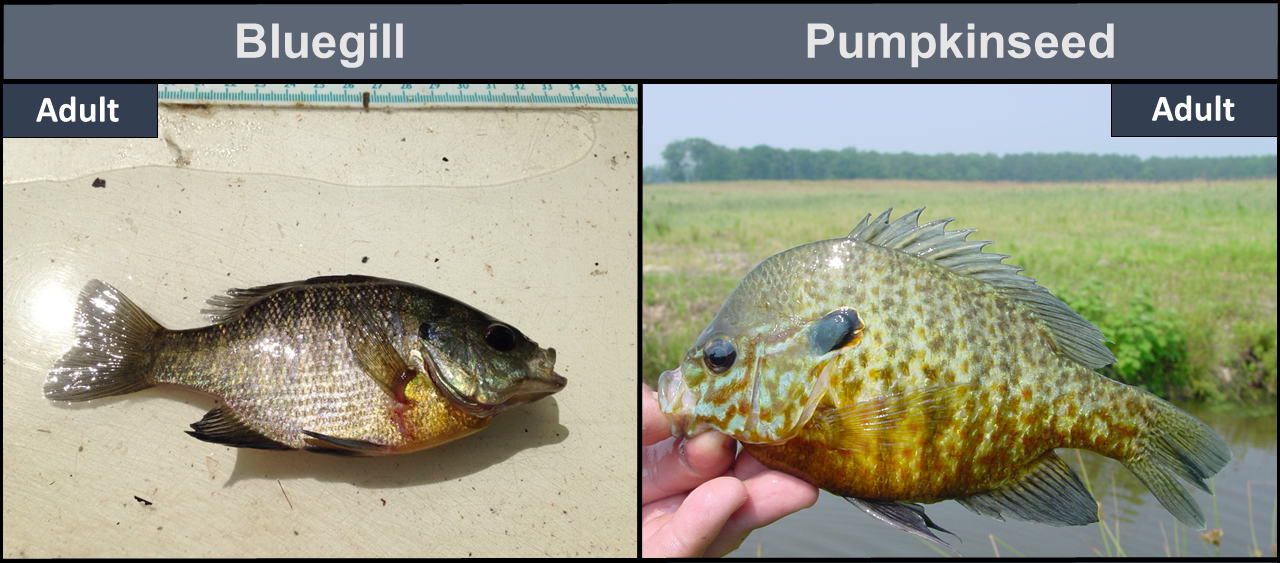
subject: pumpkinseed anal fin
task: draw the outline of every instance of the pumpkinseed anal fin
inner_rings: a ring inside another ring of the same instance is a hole
[[[945,547],[960,555],[952,546],[931,532],[930,528],[952,535],[959,540],[958,536],[937,525],[926,515],[922,506],[911,503],[882,501],[849,497],[843,497],[849,502],[873,517],[893,527]]]
[[[1147,486],[1165,508],[1183,523],[1197,530],[1205,529],[1204,517],[1198,505],[1186,489],[1172,478],[1171,471],[1206,493],[1213,494],[1204,481],[1219,472],[1232,458],[1232,452],[1223,439],[1203,422],[1175,406],[1143,390],[1136,389],[1132,391],[1145,394],[1153,409],[1150,422],[1145,426],[1141,452],[1129,458],[1119,460]]]
[[[1060,526],[1086,525],[1098,521],[1096,502],[1071,468],[1050,449],[1031,463],[1008,484],[993,490],[957,499],[959,503],[975,513],[990,516],[1003,521],[1005,515],[1024,521]]]

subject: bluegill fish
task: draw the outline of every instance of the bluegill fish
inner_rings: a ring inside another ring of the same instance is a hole
[[[344,455],[398,454],[429,448],[481,430],[501,411],[553,394],[563,388],[567,380],[554,372],[555,349],[543,349],[515,328],[450,297],[405,282],[351,275],[321,277],[248,289],[233,289],[208,301],[212,308],[203,310],[215,324],[197,329],[170,330],[161,326],[115,288],[96,279],[86,283],[79,297],[75,323],[77,342],[51,369],[43,390],[48,400],[82,401],[130,393],[160,385],[184,387],[216,396],[223,403],[194,424],[189,434],[204,441],[238,447],[278,450],[298,449]]]
[[[952,499],[978,514],[1065,526],[1097,522],[1097,504],[1071,469],[1054,453],[1055,448],[1085,448],[1122,462],[1176,518],[1194,529],[1205,528],[1201,508],[1173,475],[1209,493],[1204,481],[1222,469],[1233,456],[1224,441],[1203,422],[1152,394],[1102,376],[1093,370],[1116,361],[1100,331],[1032,279],[1017,274],[1022,268],[1001,263],[1008,256],[981,251],[989,242],[965,240],[973,230],[944,231],[951,218],[918,225],[920,209],[889,223],[889,210],[872,221],[869,214],[848,236],[798,246],[769,257],[746,275],[676,369],[660,375],[658,400],[677,437],[717,430],[738,440],[762,465],[797,476],[844,498],[867,513],[895,527],[950,548],[929,529],[946,531],[929,520],[920,504]]]

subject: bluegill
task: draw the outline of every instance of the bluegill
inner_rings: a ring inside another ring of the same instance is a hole
[[[1015,266],[1001,263],[1008,256],[981,251],[990,242],[965,240],[973,230],[944,231],[951,218],[918,225],[920,209],[889,223],[890,209],[873,220],[868,214],[847,237],[809,243],[770,256],[747,274],[688,352],[679,367],[659,377],[659,402],[677,437],[717,430],[738,440],[761,464],[799,477],[839,496],[889,525],[950,548],[930,530],[946,531],[927,518],[921,504],[953,499],[977,514],[1064,526],[1097,522],[1097,503],[1054,448],[1085,448],[1122,462],[1175,517],[1192,528],[1204,529],[1203,512],[1174,475],[1209,493],[1204,480],[1218,473],[1233,456],[1224,441],[1204,423],[1151,393],[1104,377],[1094,370],[1116,361],[1100,331]]]
[[[542,349],[519,330],[448,296],[406,282],[351,275],[321,277],[248,289],[233,289],[209,300],[210,308],[202,311],[216,324],[196,329],[170,330],[161,326],[114,287],[95,279],[86,284],[79,296],[75,322],[76,344],[50,369],[43,395],[54,401],[82,401],[130,393],[161,385],[184,387],[212,395],[222,401],[187,433],[201,440],[230,446],[276,450],[300,449],[342,455],[376,455],[404,453],[432,447],[481,430],[501,411],[553,394],[565,387],[566,379],[554,372],[555,349]]]

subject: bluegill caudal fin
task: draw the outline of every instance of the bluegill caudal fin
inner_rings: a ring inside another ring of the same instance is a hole
[[[951,545],[931,532],[930,528],[949,534],[959,539],[959,537],[934,523],[925,513],[923,507],[917,504],[910,503],[881,501],[848,497],[843,497],[848,501],[871,516],[893,527],[945,547],[959,554]]]
[[[1184,487],[1174,480],[1170,472],[1176,474],[1206,493],[1213,494],[1204,481],[1219,472],[1232,458],[1231,450],[1218,434],[1198,419],[1175,406],[1144,391],[1138,390],[1148,396],[1157,409],[1154,420],[1143,437],[1145,445],[1136,457],[1119,460],[1147,486],[1165,508],[1183,523],[1197,530],[1205,529],[1204,517],[1198,505]]]
[[[77,342],[51,369],[44,385],[44,394],[47,399],[76,402],[130,393],[155,386],[149,378],[159,337],[165,329],[114,287],[97,279],[87,282],[79,295],[74,324]]]
[[[1044,288],[1036,284],[1036,279],[1017,274],[1025,268],[1001,263],[1008,255],[982,252],[982,248],[994,241],[968,241],[964,239],[976,229],[965,229],[947,232],[944,227],[955,219],[949,218],[918,225],[918,217],[925,208],[920,208],[889,224],[888,218],[893,208],[889,209],[872,221],[869,213],[848,236],[849,240],[901,251],[944,267],[956,273],[982,281],[994,287],[1008,298],[1022,301],[1039,315],[1057,349],[1067,357],[1091,369],[1096,369],[1115,362],[1116,358],[1104,344],[1106,340],[1101,331]]]

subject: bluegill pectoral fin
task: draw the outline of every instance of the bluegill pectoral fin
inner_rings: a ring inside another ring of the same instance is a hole
[[[203,441],[231,446],[271,450],[290,450],[294,448],[269,438],[245,424],[228,406],[224,405],[210,411],[199,421],[190,425],[194,431],[187,431],[188,434]]]
[[[945,547],[960,555],[952,546],[931,532],[930,528],[952,535],[959,540],[959,537],[935,524],[925,513],[923,507],[918,504],[881,501],[848,497],[843,497],[850,503],[872,516],[893,527]]]
[[[1061,526],[1087,525],[1098,521],[1096,501],[1079,480],[1076,473],[1050,449],[1033,462],[1010,483],[999,488],[956,500],[971,511],[1003,520],[1002,515],[1029,522]]]
[[[303,448],[307,451],[337,455],[356,456],[382,455],[392,453],[391,449],[385,446],[365,441],[344,439],[309,431],[301,431],[309,437],[304,439],[307,445]]]
[[[411,404],[405,393],[406,386],[418,375],[418,370],[410,366],[392,344],[392,337],[385,328],[388,322],[378,316],[374,307],[354,307],[354,317],[347,319],[344,332],[350,347],[362,371],[377,383],[390,396],[400,404]]]
[[[818,432],[826,432],[827,443],[841,449],[863,451],[873,448],[911,447],[928,437],[932,425],[950,419],[958,408],[967,400],[977,386],[967,384],[952,384],[940,386],[931,386],[879,397],[838,408],[819,410],[812,419],[811,428]]]

